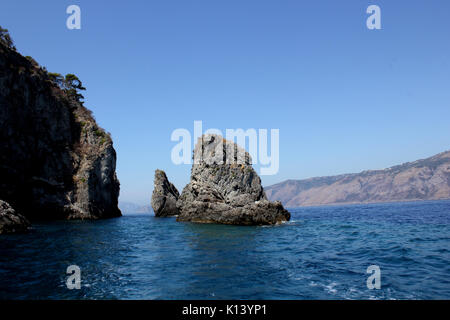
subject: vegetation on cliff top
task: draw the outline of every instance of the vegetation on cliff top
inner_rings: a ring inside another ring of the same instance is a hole
[[[4,44],[6,46],[11,49],[16,50],[12,39],[10,36],[8,29],[5,29],[0,26],[0,42]]]
[[[75,75],[70,73],[64,76],[58,73],[48,72],[44,66],[42,69],[47,75],[50,81],[54,83],[67,94],[68,97],[82,104],[83,104],[84,96],[79,92],[87,89],[82,85],[81,80]],[[10,49],[16,51],[13,40],[9,33],[8,29],[6,29],[0,26],[0,43]],[[33,67],[40,67],[38,63],[30,56],[24,57],[30,62]]]

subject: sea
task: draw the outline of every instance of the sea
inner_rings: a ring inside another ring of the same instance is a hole
[[[94,221],[58,221],[34,223],[30,234],[0,235],[0,299],[268,299],[310,300],[315,299],[450,299],[450,201],[434,201],[291,208],[291,221],[275,226],[234,226],[177,222],[175,218],[156,218],[149,214],[133,214],[113,219]],[[79,289],[73,288],[79,279]]]

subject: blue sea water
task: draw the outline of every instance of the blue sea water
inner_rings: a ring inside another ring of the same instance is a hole
[[[115,219],[96,221],[61,221],[34,224],[34,231],[29,234],[0,236],[0,299],[450,299],[450,201],[334,206],[291,209],[292,217],[290,222],[278,226],[264,227],[248,227],[179,223],[173,218],[155,218],[150,215],[130,215]],[[66,270],[69,265],[78,265],[81,269],[81,289],[68,290],[66,286]],[[371,265],[378,265],[381,270],[381,289],[368,290],[366,268]]]

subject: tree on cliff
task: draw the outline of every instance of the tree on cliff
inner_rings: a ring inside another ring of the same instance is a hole
[[[55,83],[63,90],[68,94],[68,96],[76,100],[77,101],[83,103],[80,99],[84,99],[83,95],[78,92],[82,90],[87,90],[83,86],[81,81],[76,75],[72,74],[67,74],[65,77],[58,73],[47,72],[48,76],[51,81]]]
[[[68,94],[68,96],[76,100],[77,101],[82,103],[81,99],[85,99],[83,95],[79,93],[79,90],[87,90],[83,86],[81,81],[76,75],[72,74],[68,74],[64,77],[58,73],[53,73],[49,72],[48,75],[51,81],[55,83],[63,90]]]
[[[86,90],[86,88],[82,86],[82,82],[81,81],[76,75],[72,74],[67,74],[65,77],[65,82],[68,87],[68,88],[78,90]]]
[[[14,49],[16,49],[14,45],[13,41],[9,34],[9,32],[8,30],[3,28],[0,25],[0,42],[7,46],[8,48],[16,50]]]
[[[81,99],[85,99],[83,95],[79,93],[79,90],[86,90],[86,88],[82,86],[82,82],[81,81],[76,75],[72,74],[66,74],[64,82],[65,86],[65,90],[68,94],[68,95],[72,97],[77,101],[82,103]]]

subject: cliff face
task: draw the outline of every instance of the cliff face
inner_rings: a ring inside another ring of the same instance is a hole
[[[249,153],[232,142],[224,139],[218,135],[202,135],[194,149],[194,163],[192,167],[190,183],[184,188],[177,202],[177,206],[180,213],[177,219],[179,221],[189,221],[203,223],[216,223],[240,225],[261,225],[274,224],[290,220],[290,213],[284,209],[281,203],[268,201],[261,185],[261,180],[252,167]]]
[[[272,200],[279,200],[289,207],[320,205],[331,204],[360,203],[401,201],[450,199],[450,150],[429,158],[396,166],[382,170],[365,171],[357,174],[346,174],[337,176],[313,178],[304,180],[290,180],[274,185],[265,188],[268,198]]]
[[[79,102],[73,99],[53,81],[45,70],[0,42],[0,199],[7,201],[17,211],[30,219],[94,219],[121,216],[118,206],[119,184],[115,171],[116,155],[111,138],[104,130],[98,127],[91,113]]]

